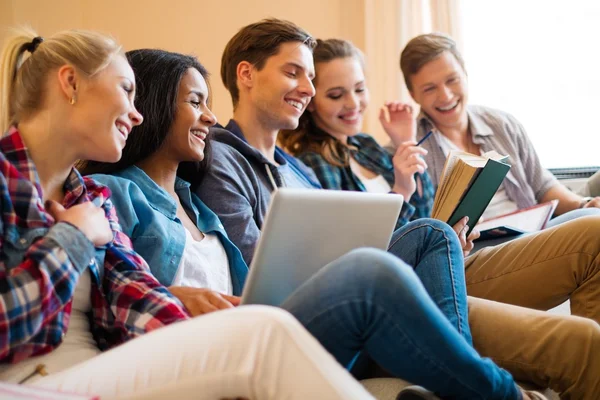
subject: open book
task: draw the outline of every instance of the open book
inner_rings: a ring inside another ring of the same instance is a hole
[[[547,223],[552,216],[558,204],[558,200],[553,200],[548,202],[542,203],[531,207],[495,217],[477,224],[477,228],[480,230],[481,236],[477,241],[481,241],[498,238],[515,236],[525,233],[538,231],[544,229]]]
[[[432,213],[432,217],[448,223],[452,226],[465,216],[469,217],[467,236],[475,226],[504,179],[510,168],[506,161],[508,157],[501,155],[494,151],[478,156],[460,151],[452,151],[447,157],[435,198]]]

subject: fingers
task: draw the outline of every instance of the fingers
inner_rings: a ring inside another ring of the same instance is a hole
[[[53,200],[47,200],[45,203],[45,207],[47,212],[56,220],[58,220],[61,213],[65,212],[65,208],[59,203]]]
[[[473,228],[473,229],[467,238],[467,241],[472,242],[473,242],[479,238],[480,236],[480,232],[477,228]]]
[[[223,297],[227,295],[223,295],[219,293],[214,292],[210,292],[210,294],[207,298],[211,305],[215,307],[216,309],[220,310],[225,309],[232,308],[235,306],[234,305]]]
[[[415,173],[419,173],[423,174],[427,169],[427,165],[425,161],[416,155],[415,157],[411,157],[406,160],[401,160],[397,158],[392,160],[393,161],[394,171],[396,178],[405,179],[409,177],[413,177]]]
[[[427,154],[426,150],[420,147],[402,144],[398,149],[392,160],[395,168],[403,174],[406,174],[408,169],[415,168],[413,172],[417,171],[423,173],[428,167],[422,156]]]
[[[584,208],[600,208],[600,197],[595,197],[584,205]]]
[[[466,233],[468,229],[468,225],[467,225],[469,218],[468,216],[464,216],[458,223],[453,226],[453,230],[457,233],[461,246],[463,249],[467,246],[467,242]]]
[[[466,243],[463,247],[463,253],[464,257],[467,257],[474,247],[474,241],[478,238],[480,237],[480,231],[474,228],[466,239]],[[464,230],[466,233],[468,230],[468,225],[466,230],[465,228]]]
[[[228,295],[224,294],[221,294],[222,297],[229,302],[234,306],[239,306],[241,303],[241,297]]]
[[[428,154],[428,151],[424,148],[420,146],[416,146],[417,142],[412,140],[401,143],[398,147],[394,155],[402,156],[408,154],[412,154],[416,153],[424,156]]]
[[[223,295],[213,291],[206,289],[187,287],[170,286],[169,289],[172,294],[180,300],[192,316],[196,316],[224,309],[233,308],[234,306],[233,302],[236,301],[236,296],[231,296]],[[228,301],[230,297],[232,301]]]
[[[389,114],[400,112],[405,112],[411,115],[413,114],[413,109],[411,105],[397,101],[389,101],[385,102],[384,107],[388,109]]]

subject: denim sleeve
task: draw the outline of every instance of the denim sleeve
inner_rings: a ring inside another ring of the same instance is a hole
[[[52,227],[46,236],[49,239],[53,240],[66,252],[76,269],[80,272],[90,265],[91,261],[95,255],[95,249],[93,243],[76,227],[68,223],[63,222],[59,222]]]
[[[125,340],[134,338],[140,335],[164,326],[189,318],[188,312],[179,300],[169,292],[167,288],[159,283],[153,275],[144,259],[134,251],[130,240],[121,230],[117,216],[111,202],[108,199],[102,204],[114,235],[114,241],[107,247],[104,263],[104,275],[101,288],[110,307],[102,310],[104,320],[110,320],[114,318],[115,323],[111,326],[112,334],[117,335]],[[108,343],[100,342],[99,347],[107,349]]]
[[[0,361],[9,360],[12,355],[31,345],[30,340],[48,327],[61,328],[56,324],[57,316],[64,312],[64,308],[72,299],[81,271],[88,266],[94,255],[94,246],[80,230],[68,224],[60,222],[53,226],[46,235],[32,244],[27,250],[20,264],[8,270],[2,261],[0,264]],[[1,242],[0,254],[5,252],[5,242]],[[32,350],[22,350],[27,354]]]

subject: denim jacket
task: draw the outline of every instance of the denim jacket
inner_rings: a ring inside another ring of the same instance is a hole
[[[172,284],[181,260],[185,244],[185,229],[176,215],[177,206],[175,201],[164,189],[159,186],[140,168],[133,166],[113,175],[95,174],[90,177],[109,187],[113,193],[111,197],[124,233],[131,238],[134,248],[148,263],[152,272],[163,285],[168,286]],[[175,190],[188,215],[195,215],[196,224],[200,231],[217,235],[220,240],[228,257],[234,295],[240,295],[248,272],[248,268],[238,249],[229,239],[219,219],[195,194],[191,193],[189,183],[177,178],[175,186]]]

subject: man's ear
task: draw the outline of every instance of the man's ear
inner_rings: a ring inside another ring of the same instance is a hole
[[[68,101],[76,98],[77,90],[79,89],[80,81],[80,76],[76,69],[72,66],[67,64],[59,68],[57,74],[60,89],[63,94]]]
[[[247,61],[242,61],[237,65],[236,72],[237,78],[237,82],[240,87],[252,88],[254,82],[253,77],[254,79],[254,66]]]

